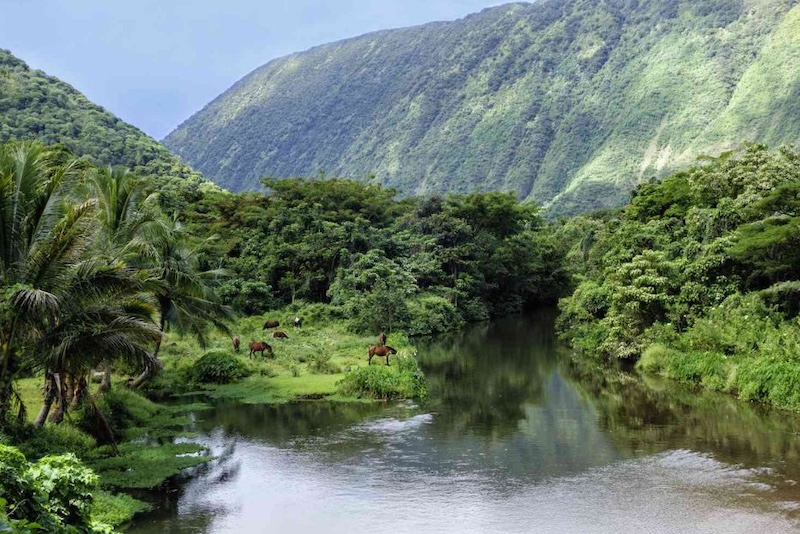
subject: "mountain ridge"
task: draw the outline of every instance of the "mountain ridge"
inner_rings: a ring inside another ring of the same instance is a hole
[[[164,144],[218,183],[233,190],[258,189],[260,177],[316,176],[319,172],[377,182],[409,194],[505,190],[548,206],[553,214],[564,214],[621,204],[636,183],[680,168],[706,152],[717,153],[745,141],[798,142],[800,115],[791,97],[800,87],[800,45],[794,37],[800,15],[796,0],[654,0],[646,3],[633,0],[544,0],[532,4],[515,3],[486,9],[458,20],[376,32],[319,46],[268,62],[238,81],[165,138]],[[769,97],[771,90],[762,71],[781,81],[782,102]],[[757,110],[749,108],[755,94],[768,101]],[[748,129],[746,117],[754,115],[761,127]]]
[[[205,188],[217,188],[199,173],[187,165],[158,142],[134,126],[115,116],[101,106],[93,102],[71,85],[38,69],[33,69],[9,50],[0,49],[0,143],[15,140],[36,140],[48,144],[61,143],[77,156],[86,157],[95,165],[125,166],[144,177],[152,178],[158,185],[183,194]]]

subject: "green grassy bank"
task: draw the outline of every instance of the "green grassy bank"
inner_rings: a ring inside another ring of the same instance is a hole
[[[244,403],[265,404],[321,399],[338,402],[370,402],[380,399],[424,396],[426,387],[414,357],[416,350],[405,334],[390,332],[387,344],[396,349],[387,368],[384,359],[376,356],[368,367],[368,347],[376,342],[375,336],[358,335],[349,331],[345,322],[310,316],[301,328],[291,327],[295,313],[277,311],[260,316],[239,319],[231,326],[232,333],[241,339],[240,351],[235,353],[231,338],[225,333],[215,333],[210,336],[206,347],[200,347],[193,338],[166,334],[159,356],[165,367],[139,392],[125,388],[130,369],[115,369],[112,391],[103,397],[96,394],[96,385],[90,386],[97,404],[106,415],[117,442],[117,453],[91,436],[92,420],[84,410],[74,412],[60,425],[47,424],[41,429],[28,428],[18,436],[5,436],[4,441],[19,447],[29,460],[35,460],[49,454],[72,452],[97,473],[101,490],[95,494],[93,518],[116,526],[129,522],[136,513],[149,509],[148,505],[125,492],[156,489],[184,469],[199,465],[212,459],[205,447],[183,441],[175,443],[176,437],[191,438],[189,418],[184,414],[211,407],[203,403],[174,405],[162,402],[176,396],[203,395],[212,403],[217,399],[229,399]],[[29,423],[33,421],[42,404],[41,377],[18,380],[17,386],[27,410]],[[272,354],[249,356],[249,340],[265,341],[272,346]],[[279,320],[287,339],[272,338],[273,330],[262,329],[266,317]]]

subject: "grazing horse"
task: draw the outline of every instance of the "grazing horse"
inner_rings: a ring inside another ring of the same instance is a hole
[[[297,316],[294,319],[294,326],[298,328],[302,326],[303,319],[301,317]]]
[[[280,325],[278,321],[274,320],[267,320],[264,324],[262,330],[270,328],[276,328]]]
[[[386,365],[389,366],[389,355],[397,355],[397,350],[389,346],[381,345],[383,346],[376,346],[374,345],[369,347],[368,358],[368,365],[371,365],[371,361],[374,356],[386,357]]]
[[[384,331],[381,331],[377,338],[379,347],[380,346],[382,346],[386,345],[387,335]]]
[[[275,331],[274,333],[273,331],[272,337],[275,338],[289,339],[287,334],[281,331]]]
[[[240,352],[240,340],[239,336],[234,336],[232,339],[233,347],[235,352]]]
[[[274,354],[271,346],[265,342],[261,341],[261,342],[252,341],[249,343],[250,355],[252,358],[256,352],[260,352],[262,357],[264,357],[264,353],[266,352],[274,356]]]

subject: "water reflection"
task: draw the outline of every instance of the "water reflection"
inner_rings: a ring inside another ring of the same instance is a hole
[[[419,356],[429,382],[429,399],[424,403],[335,405],[313,402],[268,407],[221,404],[213,411],[203,413],[197,429],[220,459],[187,483],[178,481],[159,510],[139,522],[130,532],[350,532],[368,529],[374,532],[798,532],[798,459],[797,416],[746,405],[725,396],[703,394],[659,382],[574,364],[553,335],[551,311],[487,325],[420,343]]]

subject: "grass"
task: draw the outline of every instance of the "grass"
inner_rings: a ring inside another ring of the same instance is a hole
[[[92,517],[94,520],[114,526],[124,525],[132,520],[135,514],[150,510],[152,507],[148,504],[138,500],[124,493],[112,493],[101,490],[93,493],[94,500],[93,504]]]
[[[376,343],[375,337],[354,334],[347,331],[344,323],[315,321],[308,318],[302,328],[286,327],[287,339],[273,339],[270,331],[262,330],[265,317],[278,317],[282,324],[290,324],[289,318],[282,318],[279,311],[262,316],[239,319],[232,331],[242,339],[242,352],[235,354],[228,336],[215,335],[205,350],[198,348],[189,338],[170,338],[162,352],[162,357],[165,367],[155,386],[161,388],[166,385],[176,391],[181,387],[201,390],[210,397],[231,399],[250,404],[266,404],[323,398],[327,400],[348,402],[360,400],[357,396],[340,394],[338,385],[349,372],[367,365],[368,346]],[[188,385],[185,378],[190,375],[192,367],[206,352],[227,350],[232,358],[236,358],[248,368],[249,376],[239,381],[227,384]],[[390,357],[391,366],[397,366],[398,357],[415,355],[415,349],[405,334],[392,333],[387,342],[398,350],[398,355]],[[249,357],[247,345],[250,340],[265,341],[273,347],[274,357]],[[372,366],[380,363],[376,358]]]
[[[371,402],[373,397],[384,398],[398,396],[395,392],[374,396],[352,387],[343,395],[341,384],[347,375],[392,377],[413,362],[414,348],[405,335],[391,333],[388,341],[398,352],[388,369],[379,361],[374,361],[371,369],[366,369],[368,346],[376,343],[375,336],[362,336],[348,332],[344,323],[332,323],[309,316],[302,328],[286,328],[289,339],[274,339],[262,328],[264,317],[241,318],[232,329],[242,340],[242,352],[235,354],[231,341],[225,334],[211,335],[209,347],[201,348],[190,338],[168,335],[163,342],[160,357],[164,364],[163,370],[147,388],[151,396],[162,397],[202,395],[215,399],[229,399],[248,404],[272,404],[307,399],[321,399],[345,402]],[[96,397],[120,442],[118,455],[114,455],[108,446],[100,446],[77,425],[82,422],[79,414],[71,414],[65,422],[57,426],[48,424],[29,435],[19,446],[31,458],[53,453],[74,451],[99,475],[102,490],[95,493],[95,519],[115,525],[127,523],[136,513],[149,509],[148,504],[116,491],[155,488],[187,468],[198,466],[212,459],[206,447],[188,442],[174,442],[175,436],[187,436],[188,413],[210,408],[203,401],[172,406],[154,402],[123,386],[126,377],[116,372],[110,395]],[[210,351],[227,355],[246,370],[246,378],[226,384],[193,384],[190,379],[198,361]],[[17,387],[26,407],[28,421],[32,422],[42,405],[41,377],[17,380]],[[266,341],[273,347],[274,357],[248,357],[248,340]],[[273,312],[268,317],[279,317],[282,324],[291,324],[291,320]],[[401,379],[381,381],[382,387],[395,382],[405,384]]]
[[[133,489],[150,489],[158,487],[167,479],[178,474],[184,469],[206,463],[212,459],[205,447],[194,443],[169,443],[156,446],[143,446],[139,443],[125,443],[119,446],[120,455],[102,457],[87,463],[99,476],[101,486],[106,487]]]

